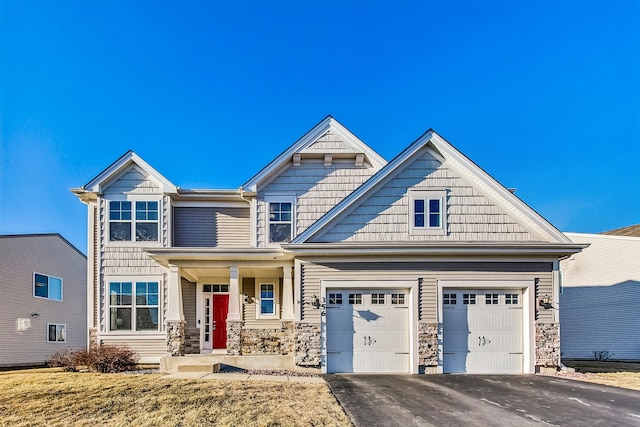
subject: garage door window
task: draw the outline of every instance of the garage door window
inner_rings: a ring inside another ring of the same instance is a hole
[[[362,294],[349,294],[349,304],[354,305],[361,305],[362,303]]]
[[[372,302],[371,300],[372,305],[381,305],[385,304],[385,294],[372,294],[371,299],[372,297]]]
[[[405,303],[405,294],[403,293],[396,293],[392,294],[391,304],[394,305],[404,305]]]
[[[498,305],[499,303],[498,298],[498,294],[496,293],[492,294],[485,294],[485,304],[488,305]]]
[[[343,298],[341,293],[329,293],[329,304],[334,305],[342,305],[343,303]]]
[[[508,305],[518,305],[519,303],[519,294],[514,294],[509,293],[505,294],[505,304]]]
[[[475,305],[476,303],[476,294],[469,294],[465,293],[464,295],[463,293],[463,304],[466,305]]]
[[[453,294],[445,293],[443,296],[443,301],[444,305],[455,305],[457,302],[457,294]]]

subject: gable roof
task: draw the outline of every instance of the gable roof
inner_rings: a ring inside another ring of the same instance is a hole
[[[139,156],[131,150],[129,150],[90,181],[78,190],[101,194],[103,190],[104,184],[114,177],[121,173],[132,165],[136,165],[159,183],[164,193],[177,193],[177,187],[173,184],[150,165]]]
[[[620,228],[603,232],[601,234],[607,235],[628,236],[640,237],[640,224],[635,224],[637,225],[633,225]]]
[[[573,243],[566,236],[530,207],[434,131],[430,129],[410,145],[367,181],[294,239],[290,243],[295,244],[303,243],[329,229],[343,216],[383,185],[386,180],[399,170],[425,146],[437,158],[441,159],[453,170],[466,180],[486,197],[491,200],[524,227],[544,241],[559,243]]]
[[[385,159],[378,154],[330,115],[328,115],[319,123],[310,130],[245,183],[242,188],[249,191],[256,191],[257,185],[272,173],[284,164],[290,161],[293,154],[305,152],[311,152],[316,151],[311,146],[320,138],[329,131],[331,131],[343,140],[352,149],[339,149],[336,151],[364,153],[367,161],[377,169],[382,167],[387,163]]]

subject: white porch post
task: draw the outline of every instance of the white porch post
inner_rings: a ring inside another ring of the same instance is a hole
[[[229,297],[228,312],[227,321],[241,321],[240,304],[240,296],[239,275],[238,266],[230,266]]]
[[[283,272],[283,294],[282,301],[283,305],[282,314],[282,321],[293,321],[295,317],[294,308],[293,286],[292,273],[292,268],[290,265],[282,266]]]
[[[171,321],[179,321],[184,322],[184,318],[182,302],[182,292],[180,284],[179,267],[174,265],[169,265],[169,277],[167,295],[167,312],[165,320],[168,322]]]
[[[166,327],[166,337],[167,353],[173,356],[183,356],[185,351],[184,319],[182,299],[182,291],[180,282],[179,267],[174,265],[169,265],[169,273],[166,300],[167,298],[167,311],[165,319]]]

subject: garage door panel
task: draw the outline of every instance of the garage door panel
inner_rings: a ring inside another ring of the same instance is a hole
[[[357,290],[328,291],[327,295],[342,293],[344,304],[335,303],[337,298],[333,298],[334,304],[327,307],[325,329],[327,361],[327,372],[409,372],[409,350],[410,346],[409,329],[409,310],[407,306],[392,303],[392,294],[403,293],[407,296],[408,291],[388,290]],[[354,295],[358,297],[349,298]]]
[[[521,373],[523,364],[523,312],[521,306],[513,303],[515,301],[521,302],[521,290],[443,290],[443,369],[445,373]]]

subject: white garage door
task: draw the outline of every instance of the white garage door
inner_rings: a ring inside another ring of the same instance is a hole
[[[522,292],[518,290],[449,290],[445,289],[442,296],[443,318],[443,357],[444,361],[443,372],[448,373],[522,373],[523,365],[523,327]]]
[[[327,372],[356,372],[360,373],[409,372],[409,295],[407,290],[359,290],[329,290],[326,296],[327,305],[325,330],[327,361]]]

